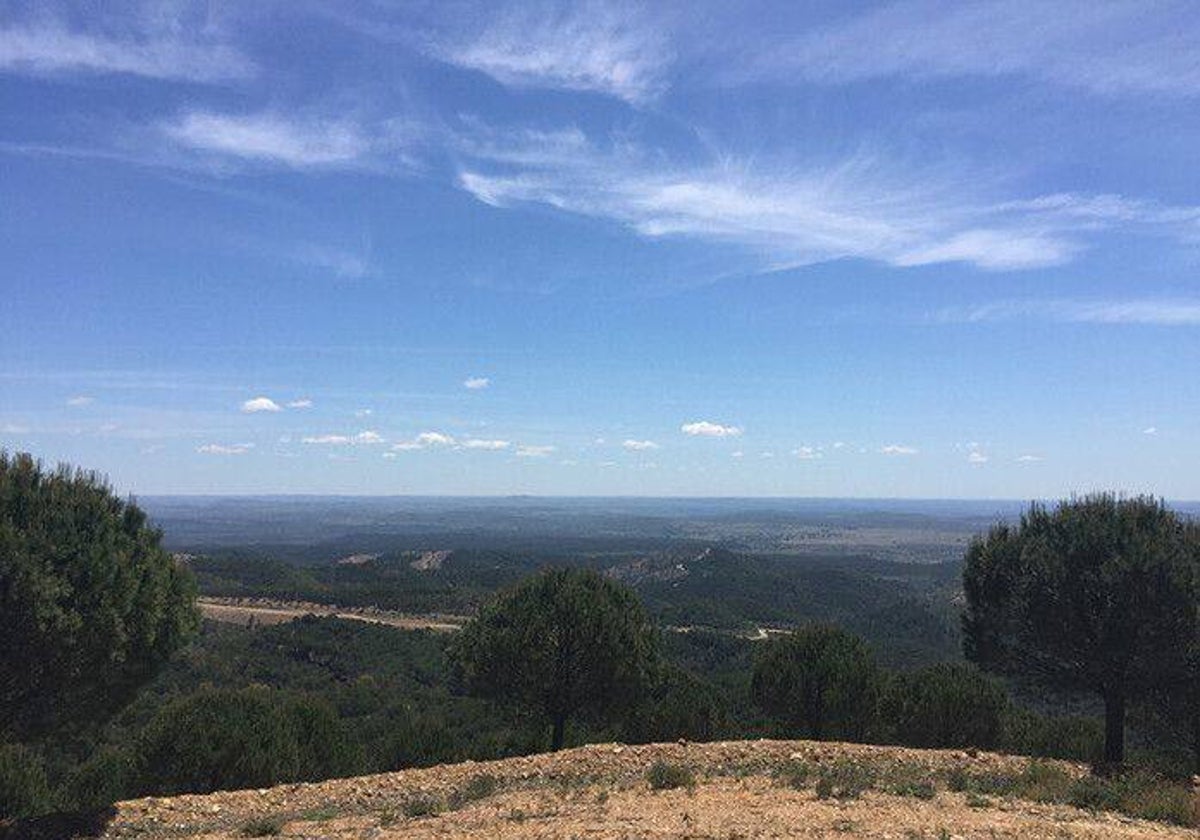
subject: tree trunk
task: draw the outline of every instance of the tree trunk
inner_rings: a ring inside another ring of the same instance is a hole
[[[562,714],[556,714],[553,719],[553,725],[551,751],[557,751],[562,748],[564,740],[566,716]]]
[[[1104,761],[1107,766],[1114,768],[1123,763],[1125,751],[1125,698],[1124,691],[1120,689],[1106,689],[1104,694],[1105,712],[1105,730]]]

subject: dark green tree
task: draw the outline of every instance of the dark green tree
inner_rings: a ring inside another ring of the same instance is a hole
[[[665,664],[656,671],[648,690],[633,711],[625,726],[625,736],[632,743],[671,741],[681,738],[697,741],[713,740],[727,732],[730,723],[728,700],[713,684],[673,664]]]
[[[0,451],[0,737],[24,738],[70,724],[95,724],[124,703],[198,627],[192,579],[161,546],[161,533],[148,525],[145,514],[133,503],[121,500],[98,475],[62,467],[50,472],[28,454],[9,455]]]
[[[143,789],[157,794],[202,793],[224,789],[270,786],[281,782],[318,780],[333,777],[354,766],[357,757],[346,739],[335,711],[329,702],[256,686],[239,689],[206,689],[166,704],[141,734],[138,747]]]
[[[450,651],[459,677],[468,692],[544,717],[552,727],[551,749],[558,750],[563,744],[567,721],[575,717],[616,721],[636,703],[649,683],[656,660],[656,635],[635,593],[626,586],[588,570],[564,569],[542,572],[499,594],[482,608],[478,616],[459,633]]]
[[[955,747],[995,748],[1001,740],[1007,696],[1003,688],[995,678],[986,676],[971,665],[943,663],[909,673],[898,673],[888,679],[879,699],[879,723],[884,736],[890,741],[918,747],[944,748]]]
[[[973,541],[967,553],[963,577],[967,605],[963,618],[965,654],[983,667],[1044,685],[1096,692],[1105,705],[1105,762],[1114,766],[1124,760],[1126,707],[1129,700],[1179,678],[1174,651],[1186,649],[1195,635],[1196,595],[1191,579],[1196,565],[1196,544],[1183,521],[1160,502],[1146,497],[1123,499],[1106,493],[1058,504],[1053,510],[1034,503],[1016,526],[1000,525]]]
[[[753,699],[765,712],[784,726],[788,734],[813,739],[863,740],[872,722],[879,674],[870,652],[862,639],[837,627],[826,625],[809,625],[764,643],[754,662],[751,686]]]

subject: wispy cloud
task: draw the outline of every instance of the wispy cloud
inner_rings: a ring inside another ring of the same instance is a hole
[[[385,438],[374,430],[365,430],[353,435],[339,434],[327,434],[303,437],[300,441],[305,444],[318,445],[346,446],[359,445],[375,445],[385,443]]]
[[[1132,324],[1185,327],[1200,325],[1200,300],[1175,299],[1095,300],[1029,300],[1003,301],[964,307],[950,307],[935,313],[933,320],[944,323],[970,323],[1017,320],[1038,320],[1067,323]]]
[[[285,404],[288,408],[299,409],[311,408],[313,405],[313,400],[306,398],[302,398],[289,401]]]
[[[734,156],[720,156],[709,162],[674,163],[665,152],[617,139],[597,143],[573,128],[557,132],[495,131],[477,127],[460,141],[466,163],[459,170],[459,185],[482,202],[499,207],[535,202],[570,212],[615,219],[646,238],[686,237],[735,246],[757,256],[768,267],[801,265],[847,257],[868,259],[903,267],[960,261],[993,270],[1027,269],[1064,263],[1085,246],[1087,231],[1098,224],[1094,218],[1086,223],[1063,209],[991,198],[969,178],[893,164],[875,156],[863,155],[824,164],[739,160]]]
[[[793,450],[792,454],[800,460],[816,460],[822,458],[823,454],[819,449],[812,446],[804,445]]]
[[[1156,435],[1158,432],[1158,428],[1154,426],[1150,426],[1143,429],[1141,434],[1148,435]]]
[[[892,456],[910,456],[918,454],[919,450],[913,446],[898,444],[890,444],[881,447],[878,451],[882,454]]]
[[[209,443],[201,446],[197,448],[197,452],[202,454],[221,455],[240,455],[245,454],[254,448],[256,444],[250,443],[220,444],[215,443]]]
[[[522,445],[517,447],[515,454],[517,457],[530,458],[538,458],[545,457],[557,451],[557,447],[552,445]]]
[[[32,74],[68,73],[124,74],[160,79],[212,83],[246,78],[254,73],[254,65],[243,55],[227,45],[196,40],[185,40],[176,34],[151,32],[120,40],[68,29],[64,25],[44,24],[18,25],[0,28],[0,70]]]
[[[967,461],[972,464],[982,464],[986,463],[990,460],[990,456],[979,450],[971,450],[967,456]]]
[[[743,430],[738,426],[726,425],[705,420],[701,420],[682,424],[681,431],[685,434],[692,436],[709,437],[736,437],[741,435]]]
[[[742,75],[757,75],[781,81],[842,83],[881,77],[981,77],[1020,76],[1103,95],[1153,94],[1187,96],[1200,94],[1200,31],[1196,5],[1180,0],[1151,3],[1117,2],[1098,4],[1084,0],[1061,0],[1051,3],[1005,0],[964,3],[953,0],[907,0],[881,6],[829,27],[817,28],[763,51]]]
[[[280,405],[270,398],[264,396],[260,396],[244,401],[241,406],[242,413],[261,413],[265,412],[272,413],[279,412],[283,410]]]
[[[95,401],[94,397],[83,395],[77,395],[71,397],[66,400],[66,405],[70,407],[81,407],[89,405]]]
[[[488,388],[490,385],[490,379],[486,377],[470,377],[463,382],[463,387],[469,390],[480,390]]]
[[[194,109],[160,126],[166,136],[185,148],[202,153],[254,162],[285,166],[298,169],[351,167],[361,163],[373,147],[373,139],[353,120],[292,117],[273,112],[226,114]]]
[[[446,36],[430,46],[432,52],[450,63],[484,72],[506,85],[597,92],[635,103],[655,98],[666,86],[666,73],[672,59],[672,50],[664,34],[649,20],[644,7],[598,0],[583,3],[547,2],[510,4],[485,19],[477,32]]]
[[[503,450],[509,448],[510,442],[506,440],[492,439],[477,439],[471,438],[463,441],[462,446],[467,449],[489,450],[492,451]]]
[[[1040,462],[1044,460],[1043,456],[1027,453],[1019,456],[1015,459],[1019,463],[1033,463]]]

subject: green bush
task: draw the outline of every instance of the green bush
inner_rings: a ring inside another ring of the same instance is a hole
[[[801,790],[805,788],[813,773],[813,769],[808,763],[797,760],[790,760],[776,770],[775,777],[782,784],[795,790]]]
[[[137,766],[126,750],[110,747],[105,747],[97,751],[83,763],[72,769],[64,783],[66,798],[73,809],[88,809],[102,807],[137,794]]]
[[[1100,719],[1074,716],[1045,716],[1019,707],[1009,706],[1003,715],[1001,745],[1004,751],[1015,754],[1097,763],[1102,759],[1104,743],[1103,725]]]
[[[162,794],[267,786],[288,781],[317,780],[337,775],[346,765],[349,754],[336,712],[325,702],[252,686],[241,690],[204,690],[167,705],[142,733],[140,749],[144,790]]]
[[[820,769],[815,789],[818,798],[855,799],[873,786],[877,779],[876,770],[866,765],[842,760]]]
[[[51,811],[54,805],[52,794],[47,779],[44,763],[40,755],[24,746],[15,744],[0,746],[0,819],[34,816]]]
[[[673,789],[683,787],[691,788],[695,786],[696,782],[693,771],[684,765],[662,761],[657,761],[646,770],[646,777],[651,790],[658,790]]]
[[[881,694],[878,710],[881,730],[889,741],[913,746],[938,748],[959,747],[993,748],[1000,743],[1003,727],[1003,714],[1007,704],[1007,697],[1001,685],[972,666],[963,664],[940,664],[911,673],[891,676]]]
[[[492,795],[499,789],[500,781],[493,775],[484,773],[473,776],[464,786],[454,791],[448,799],[448,805],[452,810],[456,810],[474,801],[486,798]]]

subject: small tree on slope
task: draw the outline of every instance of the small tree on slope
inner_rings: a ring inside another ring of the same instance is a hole
[[[467,691],[543,716],[552,726],[552,750],[562,748],[567,720],[579,716],[615,720],[631,708],[648,683],[655,660],[655,634],[635,594],[628,587],[586,570],[553,570],[528,578],[490,601],[456,639],[451,653]]]

